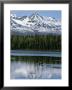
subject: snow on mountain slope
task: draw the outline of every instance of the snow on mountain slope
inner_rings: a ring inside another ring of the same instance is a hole
[[[47,34],[51,33],[60,34],[61,32],[61,22],[57,20],[54,18],[46,16],[41,16],[36,12],[34,13],[33,14],[29,16],[17,17],[16,15],[12,15],[11,13],[10,19],[11,29],[11,33],[15,34],[14,33],[14,31],[16,35],[16,33],[20,34],[18,33],[23,34],[31,34],[29,33],[34,34],[44,34],[42,33]]]

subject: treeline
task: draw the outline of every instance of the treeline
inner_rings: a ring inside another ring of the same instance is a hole
[[[11,61],[19,61],[17,62],[21,61],[20,62],[32,63],[36,63],[40,64],[44,63],[53,64],[61,64],[61,57],[49,57],[43,56],[45,57],[41,56],[11,56]]]
[[[56,50],[61,51],[61,36],[59,35],[41,35],[29,36],[31,35],[25,36],[13,36],[12,34],[11,39],[11,47],[12,51],[14,49],[20,49],[24,50],[22,49],[27,50]]]

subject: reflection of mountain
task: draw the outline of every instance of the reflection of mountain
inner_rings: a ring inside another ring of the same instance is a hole
[[[22,34],[20,35],[24,34],[22,35],[26,34],[24,35],[29,34],[47,34],[51,33],[56,34],[61,34],[61,25],[60,21],[59,21],[54,18],[45,16],[41,16],[36,12],[34,13],[30,16],[16,17],[16,16],[11,14],[10,20],[11,22],[11,34]]]

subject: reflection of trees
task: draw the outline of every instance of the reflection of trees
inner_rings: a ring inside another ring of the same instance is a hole
[[[13,61],[20,61],[28,63],[34,63],[38,65],[45,64],[43,63],[54,64],[60,64],[61,62],[61,58],[59,57],[52,57],[40,56],[12,56],[11,59]]]

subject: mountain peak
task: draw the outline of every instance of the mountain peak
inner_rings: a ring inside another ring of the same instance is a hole
[[[61,31],[61,24],[60,23],[62,22],[60,22],[54,18],[52,17],[45,16],[39,15],[38,11],[34,12],[32,15],[28,16],[23,16],[19,18],[15,16],[17,15],[10,15],[15,18],[11,18],[11,30],[16,33],[16,32],[21,33],[27,34],[26,33],[28,34],[31,33],[37,34],[35,33],[39,34],[38,33],[42,34],[55,33],[60,33]]]
[[[37,11],[36,11],[32,14],[36,15],[39,15]]]
[[[29,17],[32,21],[36,21],[37,22],[42,20],[42,16],[39,15],[37,11],[35,12]]]

